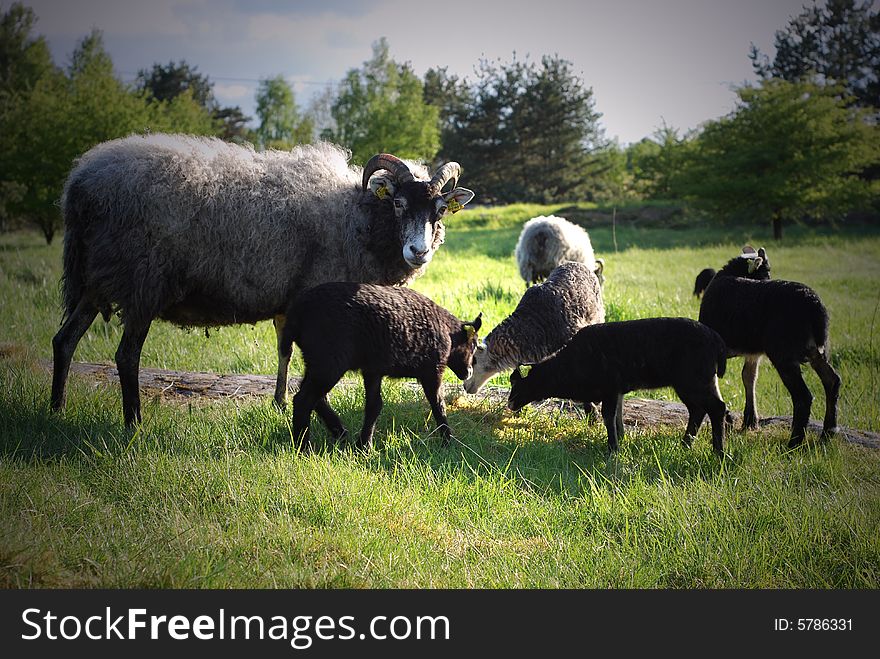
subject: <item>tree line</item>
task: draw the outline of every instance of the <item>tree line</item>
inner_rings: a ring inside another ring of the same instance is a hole
[[[826,5],[807,8],[776,33],[773,60],[753,46],[748,54],[759,82],[738,87],[735,110],[684,134],[665,123],[644,140],[624,146],[605,137],[592,91],[570,62],[556,55],[477,62],[472,77],[459,77],[438,66],[419,78],[408,63],[395,62],[384,37],[374,44],[372,57],[300,108],[291,85],[280,75],[260,80],[256,94],[256,124],[237,107],[222,107],[215,98],[211,79],[183,60],[140,70],[132,85],[117,79],[98,30],[82,38],[65,67],[54,64],[44,38],[36,33],[36,14],[18,1],[0,19],[0,229],[27,223],[37,226],[50,242],[61,223],[58,204],[62,185],[74,159],[96,143],[132,133],[171,131],[207,135],[254,144],[257,149],[287,149],[298,144],[326,139],[346,146],[359,164],[381,150],[432,163],[456,159],[483,203],[595,201],[608,204],[653,199],[678,200],[718,220],[771,222],[779,238],[784,224],[810,218],[835,221],[857,210],[876,220],[880,214],[880,127],[880,12],[872,11],[871,1],[829,0]]]

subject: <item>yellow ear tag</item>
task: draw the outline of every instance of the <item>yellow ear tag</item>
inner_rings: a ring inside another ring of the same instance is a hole
[[[467,334],[467,338],[469,341],[473,339],[476,334],[476,329],[471,325],[465,325],[466,332]]]
[[[523,377],[527,377],[531,371],[532,365],[521,365],[520,368],[521,373]]]
[[[451,213],[456,213],[464,207],[456,199],[451,199],[447,206],[447,210]]]
[[[382,185],[384,186],[382,186],[376,190],[375,195],[380,199],[384,199],[388,192],[387,186]]]

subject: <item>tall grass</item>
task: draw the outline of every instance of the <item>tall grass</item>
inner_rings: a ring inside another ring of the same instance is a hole
[[[681,427],[629,428],[619,455],[608,457],[603,427],[535,405],[516,417],[484,398],[450,394],[450,418],[456,440],[442,447],[422,396],[396,382],[386,382],[375,451],[364,453],[333,444],[316,423],[316,451],[303,455],[291,450],[289,417],[264,399],[211,400],[144,397],[145,424],[133,432],[122,427],[118,390],[73,377],[67,410],[58,416],[47,412],[49,377],[43,368],[60,315],[57,287],[61,248],[43,246],[35,234],[0,236],[0,342],[16,344],[15,356],[0,361],[0,584],[11,586],[178,587],[686,587],[877,588],[880,575],[880,455],[836,440],[787,452],[784,429],[730,434],[724,462],[713,456],[706,428],[691,450],[680,447]],[[840,416],[843,424],[879,431],[877,308],[880,291],[880,232],[795,229],[779,247],[753,227],[661,229],[623,223],[617,227],[618,253],[613,250],[610,226],[589,227],[597,253],[606,259],[606,300],[611,320],[664,314],[696,317],[698,304],[690,295],[694,276],[705,266],[719,267],[747,241],[767,246],[775,277],[802,280],[817,289],[831,312],[834,362],[843,379]],[[516,206],[462,212],[451,220],[446,244],[416,287],[464,318],[482,310],[487,331],[511,311],[524,289],[511,255],[522,221],[558,208]],[[274,339],[270,323],[211,331],[210,336],[155,323],[145,346],[143,365],[224,372],[275,372]],[[120,328],[97,321],[79,346],[77,360],[111,360]],[[771,367],[762,368],[757,401],[762,414],[790,414],[790,400]],[[331,401],[351,431],[362,421],[363,393],[357,380],[332,392]],[[743,407],[737,360],[732,360],[721,391],[732,408]],[[819,414],[824,403],[817,379],[807,375]],[[673,397],[665,390],[638,394]]]

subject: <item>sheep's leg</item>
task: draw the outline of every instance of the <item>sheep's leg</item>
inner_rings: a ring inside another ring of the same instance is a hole
[[[339,417],[330,405],[326,395],[325,395],[316,402],[315,411],[328,429],[335,440],[338,441],[344,438],[347,432]]]
[[[123,334],[115,356],[122,394],[123,412],[126,426],[141,422],[141,415],[139,391],[139,365],[142,348],[147,336],[151,324],[151,320],[142,321],[125,318]]]
[[[98,311],[96,307],[82,298],[53,339],[53,377],[51,397],[51,409],[55,411],[61,410],[64,406],[66,397],[66,386],[70,365],[76,346],[97,315]]]
[[[292,420],[294,445],[298,448],[306,448],[310,447],[309,436],[309,429],[311,414],[320,401],[333,386],[322,387],[309,376],[309,372],[307,370],[300,387],[293,399],[293,409]]]
[[[602,402],[602,414],[608,437],[608,445],[609,451],[614,452],[618,450],[618,439],[623,437],[622,408],[622,394],[616,394],[606,398]]]
[[[825,393],[826,402],[825,415],[823,425],[822,437],[827,439],[834,436],[837,430],[837,406],[841,379],[828,360],[827,354],[820,354],[817,349],[810,357],[810,363],[822,382]]]
[[[720,395],[716,377],[714,380],[714,385],[713,390],[709,393],[705,403],[705,407],[708,412],[711,424],[713,449],[717,455],[724,456],[723,444],[724,446],[725,424],[727,417],[727,407]],[[702,414],[700,418],[702,422]]]
[[[443,438],[445,443],[448,443],[452,437],[445,410],[445,404],[442,397],[442,374],[432,374],[419,380],[421,384],[426,397],[431,407],[433,416],[437,425],[437,429]]]
[[[749,429],[754,430],[758,428],[758,416],[756,406],[755,388],[761,359],[761,355],[745,355],[742,371],[742,377],[745,393],[745,403],[742,426],[743,430]]]
[[[278,356],[278,360],[274,400],[277,406],[281,409],[285,409],[288,387],[288,374],[289,364],[292,353],[292,342],[284,339],[283,332],[286,321],[286,316],[280,314],[273,317],[273,324],[276,334],[276,341]]]
[[[676,389],[676,393],[688,410],[688,420],[685,433],[682,439],[682,446],[690,447],[693,443],[701,426],[706,413],[706,409],[697,399],[697,397],[687,392],[683,392]]]
[[[373,443],[373,437],[377,420],[381,411],[383,404],[381,393],[381,387],[382,375],[363,372],[363,376],[365,391],[365,404],[363,425],[361,431],[359,445],[363,448],[368,449],[372,447]]]
[[[774,362],[775,367],[779,373],[781,380],[788,390],[792,398],[793,408],[793,418],[789,448],[794,448],[800,445],[805,437],[806,429],[809,419],[813,396],[809,390],[802,376],[799,363],[795,362],[787,363]]]
[[[584,402],[584,408],[586,416],[587,423],[591,425],[597,422],[601,415],[601,411],[596,403],[590,401]]]

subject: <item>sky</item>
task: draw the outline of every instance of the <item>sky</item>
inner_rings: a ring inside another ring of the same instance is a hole
[[[539,61],[543,54],[557,55],[571,62],[586,86],[591,88],[606,136],[624,145],[649,136],[664,124],[685,131],[730,112],[736,103],[733,87],[756,81],[748,55],[751,42],[772,58],[774,34],[813,0],[444,0],[435,4],[400,0],[22,0],[37,14],[36,32],[46,37],[57,64],[66,65],[77,42],[94,27],[103,31],[105,45],[122,80],[132,81],[140,69],[183,59],[213,81],[215,96],[221,105],[236,105],[253,118],[258,80],[282,74],[293,86],[299,107],[371,57],[373,42],[386,36],[392,57],[399,62],[408,62],[420,77],[431,67],[447,67],[449,73],[472,79],[479,59],[510,61],[514,56]],[[12,0],[0,0],[5,11]]]

